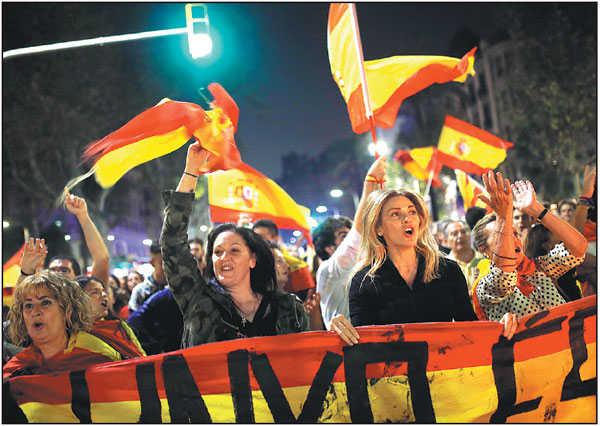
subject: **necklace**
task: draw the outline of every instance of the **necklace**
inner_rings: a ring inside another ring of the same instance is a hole
[[[249,313],[246,313],[240,308],[236,305],[236,309],[237,309],[239,313],[241,318],[242,326],[243,326],[247,325],[245,324],[250,321],[247,317],[251,315],[256,312],[258,306],[261,300],[260,298],[257,298],[254,303],[252,308]]]

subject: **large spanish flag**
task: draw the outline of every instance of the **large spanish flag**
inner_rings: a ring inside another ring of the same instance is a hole
[[[483,185],[482,185],[466,173],[460,170],[455,170],[457,186],[463,201],[465,211],[474,206],[485,208],[488,215],[493,210],[476,196],[482,194],[488,196],[487,192]]]
[[[310,242],[310,228],[307,219],[310,215],[310,210],[295,203],[293,199],[279,186],[273,181],[245,163],[241,163],[237,168],[225,171],[219,171],[209,174],[208,181],[209,200],[211,220],[218,223],[229,222],[237,223],[242,215],[253,220],[268,219],[272,221],[280,228],[285,229],[302,230],[306,239]]]
[[[3,305],[10,306],[12,302],[12,296],[15,286],[20,274],[20,264],[22,255],[25,247],[25,243],[21,247],[3,266],[3,274],[2,289]]]
[[[442,56],[397,56],[376,60],[362,62],[362,49],[359,38],[354,35],[358,33],[354,4],[344,3],[331,3],[328,22],[328,50],[332,75],[346,102],[352,126],[354,132],[360,134],[370,129],[370,120],[368,116],[368,109],[372,110],[375,126],[386,128],[393,127],[400,106],[403,100],[435,83],[464,82],[469,75],[473,73],[475,47],[460,59]],[[367,90],[361,78],[361,67],[365,68]],[[365,108],[365,98],[370,100]]]
[[[506,157],[506,151],[513,146],[513,143],[505,141],[492,134],[463,121],[447,115],[441,132],[438,144],[438,149],[443,153],[447,154],[445,165],[451,168],[463,170],[467,173],[481,175],[497,167]]]
[[[95,159],[94,165],[89,172],[69,182],[66,186],[71,187],[94,173],[97,182],[104,188],[110,187],[132,168],[178,149],[193,137],[197,138],[203,147],[213,154],[204,169],[197,172],[204,173],[210,171],[235,167],[241,160],[233,136],[236,129],[239,111],[234,101],[218,83],[212,83],[207,87],[215,99],[211,104],[212,111],[205,111],[196,104],[165,99],[155,106],[141,113],[119,129],[89,146],[82,156],[82,160]]]
[[[596,297],[592,296],[522,318],[512,340],[503,337],[501,323],[485,321],[415,324],[359,327],[359,344],[348,346],[333,332],[319,331],[211,343],[168,353],[98,365],[85,370],[11,378],[3,390],[3,422],[80,423],[310,423],[412,423],[423,424],[446,423],[597,423],[597,326]]]
[[[432,182],[432,186],[440,187],[443,184],[437,178],[443,165],[442,161],[439,161],[437,148],[429,146],[431,147],[416,148],[409,150],[398,150],[394,156],[409,173],[419,180],[428,181],[433,171]]]

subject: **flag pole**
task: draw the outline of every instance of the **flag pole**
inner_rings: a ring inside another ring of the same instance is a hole
[[[367,84],[366,73],[364,67],[364,59],[360,35],[357,18],[355,3],[350,3],[349,6],[355,44],[359,61],[359,74],[360,76],[366,117],[369,121],[373,143],[376,147],[376,133],[373,113],[372,110],[369,92]],[[376,159],[379,157],[377,152],[375,149],[375,155]]]

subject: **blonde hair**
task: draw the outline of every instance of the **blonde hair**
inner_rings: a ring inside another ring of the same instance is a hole
[[[425,258],[424,282],[430,282],[439,276],[438,268],[440,255],[437,244],[434,239],[428,226],[429,213],[425,203],[421,196],[417,193],[407,189],[386,189],[371,193],[366,201],[364,209],[358,220],[362,228],[362,237],[358,255],[359,261],[355,269],[354,274],[367,266],[371,267],[366,275],[373,278],[375,273],[383,264],[387,256],[387,249],[385,240],[377,235],[376,231],[382,222],[382,209],[384,204],[393,197],[403,196],[409,199],[415,206],[419,219],[419,233],[415,250]]]
[[[23,314],[23,307],[25,300],[29,294],[34,293],[41,289],[46,289],[51,297],[57,301],[60,311],[65,315],[67,337],[80,331],[90,331],[93,322],[90,301],[89,297],[75,281],[62,274],[51,271],[45,270],[28,277],[16,287],[13,297],[13,302],[8,315],[10,322],[8,330],[12,342],[17,345],[22,345],[30,341],[25,324]]]

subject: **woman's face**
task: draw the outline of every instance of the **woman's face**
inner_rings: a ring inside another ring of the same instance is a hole
[[[387,200],[382,207],[380,215],[381,219],[381,223],[376,230],[378,236],[382,236],[385,240],[387,245],[400,248],[412,247],[416,247],[420,229],[420,219],[416,207],[412,201],[404,196],[398,195]]]
[[[108,295],[103,286],[100,282],[96,281],[90,281],[85,287],[85,291],[90,298],[92,309],[92,314],[94,321],[100,320],[108,315]]]
[[[139,275],[139,274],[134,272],[130,272],[127,277],[127,286],[130,292],[134,290],[132,289],[138,284],[142,282],[142,280]]]
[[[252,253],[246,244],[242,236],[232,231],[224,231],[219,234],[215,240],[211,257],[213,264],[213,272],[218,281],[225,287],[236,286],[242,284],[250,285],[250,270],[256,266],[256,255]]]
[[[56,299],[52,297],[47,289],[43,288],[34,289],[26,295],[23,305],[23,316],[28,335],[36,346],[47,344],[52,344],[66,338],[66,321],[64,313],[61,309]]]
[[[284,257],[282,253],[279,249],[271,249],[274,257],[276,274],[277,286],[279,290],[283,291],[283,288],[288,281],[289,271],[290,273],[290,268],[286,261],[285,261]]]
[[[496,222],[494,221],[487,224],[485,228],[487,232],[487,237],[486,242],[487,248],[480,252],[485,255],[487,258],[491,259],[492,251],[497,237],[499,236],[503,238],[511,238],[510,236],[506,236],[502,234],[499,234],[494,231],[496,228]],[[515,261],[507,259],[505,260],[507,264],[508,263],[516,262],[517,267],[523,259],[523,244],[521,239],[517,234],[512,237],[516,241],[514,242],[515,248]]]

